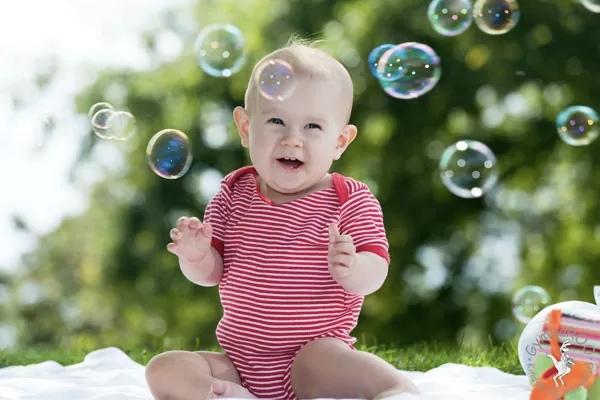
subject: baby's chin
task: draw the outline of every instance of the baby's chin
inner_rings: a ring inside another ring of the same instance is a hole
[[[296,196],[310,190],[315,184],[304,179],[299,179],[289,180],[273,178],[271,179],[264,181],[271,191],[275,191],[277,194],[285,196]]]
[[[291,196],[296,195],[306,190],[310,187],[310,183],[302,183],[293,185],[279,185],[274,181],[272,185],[267,183],[271,189],[282,195]]]

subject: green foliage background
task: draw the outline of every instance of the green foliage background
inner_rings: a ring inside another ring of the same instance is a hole
[[[13,294],[0,312],[0,318],[18,327],[18,346],[69,346],[84,342],[96,346],[153,346],[206,348],[216,344],[214,333],[221,311],[216,288],[201,288],[187,281],[180,272],[176,258],[166,251],[169,230],[180,215],[202,215],[208,199],[200,184],[209,172],[221,176],[250,162],[236,135],[230,112],[241,103],[252,65],[265,54],[285,44],[293,33],[325,41],[321,46],[347,65],[355,84],[355,106],[351,121],[360,128],[358,137],[334,169],[368,183],[380,199],[385,215],[392,261],[385,287],[367,298],[358,328],[353,332],[363,344],[392,343],[401,346],[430,340],[454,346],[459,342],[484,345],[517,338],[521,328],[511,317],[511,293],[525,284],[539,284],[549,291],[554,302],[571,299],[593,302],[591,285],[599,280],[600,231],[597,195],[600,181],[595,177],[599,164],[598,142],[585,147],[569,147],[558,138],[554,125],[555,116],[568,105],[579,104],[600,108],[598,96],[600,47],[600,18],[572,0],[520,1],[521,18],[514,31],[499,36],[486,35],[474,26],[458,37],[442,37],[430,27],[426,14],[428,2],[420,0],[289,0],[198,1],[188,13],[199,27],[224,21],[240,27],[247,41],[248,63],[228,80],[211,77],[198,68],[192,49],[197,30],[183,29],[176,14],[165,14],[159,27],[144,34],[150,56],[157,56],[156,43],[159,30],[173,30],[185,43],[184,53],[176,61],[159,63],[151,71],[106,70],[76,97],[77,106],[83,116],[95,102],[106,101],[137,116],[138,136],[127,142],[104,142],[92,134],[81,144],[79,160],[73,167],[73,183],[91,154],[109,148],[122,156],[122,169],[101,171],[105,175],[90,194],[88,207],[83,214],[65,219],[56,231],[40,239],[39,249],[23,258],[20,275],[0,277]],[[434,90],[421,98],[405,101],[386,96],[370,73],[365,59],[378,44],[418,41],[434,47],[443,62],[442,78]],[[496,154],[502,177],[496,188],[482,199],[462,199],[449,193],[439,180],[438,161],[443,149],[461,138],[484,141]],[[178,180],[162,180],[147,167],[145,148],[151,136],[168,127],[188,133],[195,160],[190,173]],[[21,303],[17,290],[33,282],[41,285],[43,299],[33,303]],[[216,126],[227,130],[227,140],[219,147],[206,140]],[[519,101],[526,101],[528,113],[510,112]],[[430,276],[446,275],[437,285],[427,285]],[[491,127],[485,120],[497,116],[501,122]]]

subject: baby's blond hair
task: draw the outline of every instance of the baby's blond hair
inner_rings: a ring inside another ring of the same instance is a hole
[[[344,110],[347,110],[346,115],[346,124],[349,120],[352,107],[353,95],[353,85],[350,75],[344,66],[337,60],[326,52],[315,47],[318,41],[312,41],[296,37],[292,37],[286,46],[272,52],[261,59],[255,66],[252,72],[245,95],[245,107],[249,115],[252,115],[254,105],[256,104],[259,95],[257,85],[257,73],[260,66],[265,62],[269,60],[281,60],[287,62],[293,69],[294,77],[297,79],[301,78],[316,79],[325,79],[334,81],[340,87],[341,100],[344,104]]]

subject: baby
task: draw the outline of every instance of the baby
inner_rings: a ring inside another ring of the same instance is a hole
[[[349,123],[353,98],[353,85],[348,71],[331,56],[311,45],[293,43],[264,57],[256,66],[268,60],[283,60],[292,66],[297,84],[292,94],[281,101],[269,100],[260,94],[256,81],[257,66],[253,71],[245,96],[245,108],[236,107],[233,114],[243,147],[248,148],[252,164],[229,173],[222,181],[220,190],[208,204],[203,219],[182,217],[170,234],[172,241],[166,248],[178,257],[182,272],[192,283],[208,287],[217,285],[224,313],[216,329],[216,336],[225,353],[170,351],[153,358],[146,367],[146,380],[155,399],[255,398],[266,399],[352,398],[381,399],[404,392],[418,393],[416,386],[389,363],[374,355],[354,348],[355,338],[349,335],[357,324],[364,298],[381,287],[387,275],[389,262],[388,245],[380,204],[365,184],[329,171],[333,161],[338,160],[357,134],[357,128]]]

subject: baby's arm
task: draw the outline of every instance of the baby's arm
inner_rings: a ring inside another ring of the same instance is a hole
[[[211,287],[220,283],[223,273],[223,262],[222,258],[215,248],[211,247],[210,250],[202,260],[198,262],[189,262],[179,257],[179,265],[185,277],[192,282],[200,286]]]
[[[344,277],[338,278],[337,282],[349,292],[357,295],[364,296],[371,294],[380,289],[385,281],[388,274],[388,261],[377,254],[367,251],[355,253],[356,258],[350,274]]]
[[[220,283],[224,273],[224,269],[222,253],[227,221],[231,213],[231,191],[227,184],[228,176],[221,181],[221,189],[210,201],[205,211],[203,223],[195,217],[190,219],[189,226],[192,230],[192,234],[188,236],[190,242],[188,258],[182,253],[178,254],[180,267],[185,277],[192,282],[200,286],[211,287]]]
[[[364,184],[359,184],[350,194],[347,201],[342,205],[339,222],[338,236],[349,237],[354,249],[354,260],[349,264],[351,272],[337,280],[345,289],[351,293],[365,296],[378,290],[383,284],[388,274],[388,268],[390,261],[388,250],[389,246],[383,221],[383,215],[381,207],[377,199]]]
[[[167,250],[174,254],[178,257],[180,268],[185,277],[192,282],[201,286],[214,286],[219,283],[223,274],[223,264],[222,257],[212,245],[213,228],[210,224],[201,222],[197,217],[182,217],[178,219],[177,227],[170,231],[172,242],[167,245]]]

